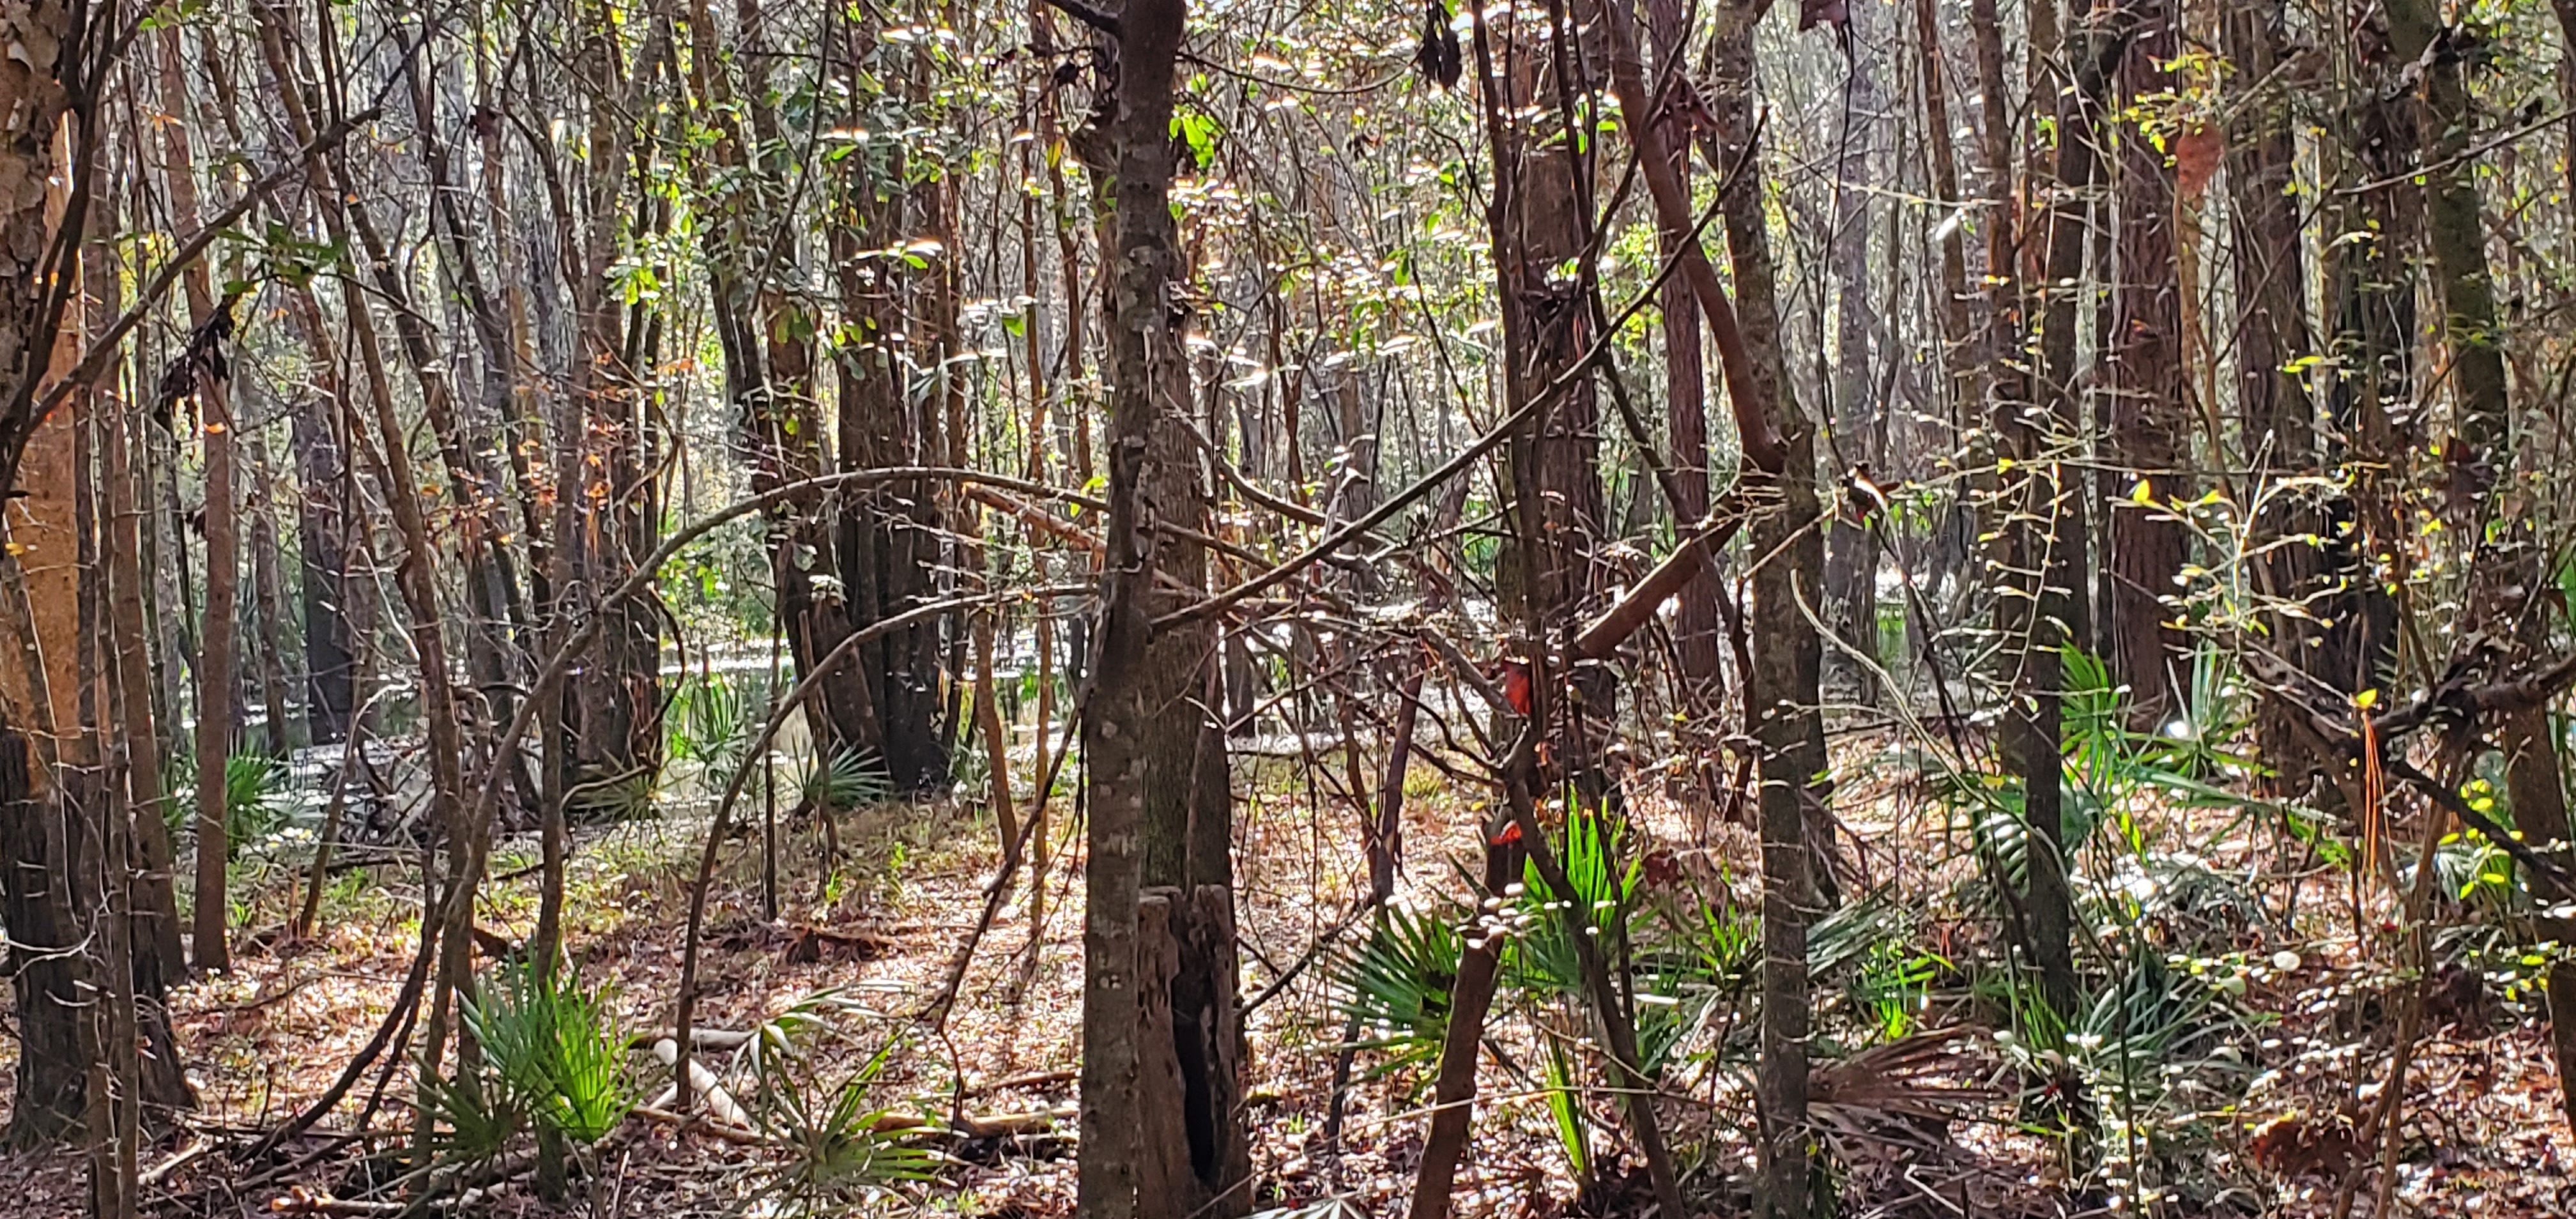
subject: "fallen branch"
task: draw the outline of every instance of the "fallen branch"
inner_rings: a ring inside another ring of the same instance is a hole
[[[966,1095],[982,1095],[995,1092],[1026,1090],[1073,1082],[1079,1078],[1079,1071],[1074,1069],[1062,1069],[1012,1077],[979,1085],[967,1090]]]
[[[665,1065],[674,1069],[675,1077],[684,1077],[685,1083],[674,1083],[680,1090],[683,1108],[691,1095],[702,1097],[709,1111],[725,1122],[748,1129],[752,1124],[749,1114],[726,1092],[716,1075],[693,1057],[683,1061],[677,1042],[671,1038],[661,1038],[654,1043],[653,1054]]]
[[[139,1174],[135,1180],[138,1187],[147,1188],[157,1186],[181,1169],[204,1157],[215,1148],[212,1140],[200,1138],[178,1152]]]
[[[339,1199],[326,1194],[311,1193],[299,1187],[287,1195],[272,1199],[265,1208],[268,1213],[280,1215],[352,1216],[396,1216],[412,1209],[410,1204],[391,1201],[382,1202]]]
[[[922,1135],[993,1139],[1019,1137],[1051,1132],[1056,1123],[1078,1117],[1078,1106],[1066,1105],[1024,1112],[997,1114],[985,1117],[961,1116],[951,1123],[912,1114],[884,1114],[871,1123],[871,1129],[878,1134],[913,1133]]]
[[[689,1030],[693,1045],[699,1049],[728,1050],[738,1049],[754,1038],[754,1033],[746,1031],[701,1028]],[[657,1042],[672,1039],[672,1033],[638,1033],[631,1038],[629,1045],[633,1049],[651,1049]]]

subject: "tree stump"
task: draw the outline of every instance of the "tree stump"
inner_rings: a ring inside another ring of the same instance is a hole
[[[1144,1219],[1238,1219],[1251,1211],[1249,1150],[1240,1124],[1246,1047],[1241,1029],[1230,890],[1205,884],[1187,892],[1169,887],[1146,889],[1139,902],[1138,959],[1140,1044],[1138,1217]]]

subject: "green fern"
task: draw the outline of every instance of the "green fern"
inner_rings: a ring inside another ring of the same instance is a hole
[[[234,754],[227,758],[225,769],[226,842],[229,859],[238,859],[246,848],[266,841],[286,827],[291,818],[286,793],[290,773],[282,761],[262,754]]]
[[[526,1127],[528,1115],[516,1102],[508,1088],[499,1086],[489,1070],[466,1070],[451,1076],[424,1074],[420,1077],[423,1102],[432,1117],[432,1153],[450,1163],[482,1163],[502,1154],[514,1136]]]
[[[806,1077],[804,1058],[798,1055],[755,1058],[754,1122],[785,1151],[759,1187],[758,1194],[783,1214],[846,1213],[854,1204],[889,1193],[901,1185],[930,1180],[940,1164],[936,1154],[903,1141],[905,1130],[886,1121],[895,1111],[871,1104],[872,1085],[902,1043],[891,1040],[837,1088],[816,1087]],[[805,1012],[794,1028],[828,1027],[828,1018],[819,1007]],[[793,1032],[780,1032],[780,1045],[792,1045]]]
[[[1388,1051],[1389,1057],[1376,1069],[1381,1074],[1436,1060],[1446,1033],[1451,993],[1464,952],[1454,919],[1435,913],[1394,906],[1386,911],[1372,936],[1333,960],[1326,974],[1343,996],[1343,1011],[1366,1032],[1362,1047]]]
[[[893,793],[893,781],[879,758],[853,747],[843,747],[829,756],[822,764],[810,767],[799,783],[800,794],[804,802],[817,808],[844,810],[884,801]]]
[[[485,1066],[507,1102],[536,1122],[578,1144],[596,1142],[623,1121],[635,1102],[624,1062],[624,1038],[617,1032],[600,996],[560,982],[551,970],[533,962],[497,970],[463,1009],[463,1019],[482,1048]]]

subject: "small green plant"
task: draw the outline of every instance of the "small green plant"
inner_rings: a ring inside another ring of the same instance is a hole
[[[1505,966],[1515,987],[1561,996],[1582,994],[1582,972],[1575,946],[1577,904],[1582,908],[1581,925],[1592,929],[1606,948],[1625,943],[1641,873],[1641,859],[1620,863],[1621,833],[1617,823],[1605,815],[1577,808],[1569,817],[1558,852],[1571,893],[1554,893],[1533,861],[1525,864],[1525,877],[1519,902],[1531,932],[1514,940]]]
[[[235,754],[228,758],[225,766],[226,808],[226,840],[229,859],[237,860],[251,846],[265,844],[288,826],[291,819],[287,789],[290,775],[284,762],[262,754]]]
[[[709,674],[681,685],[666,721],[666,751],[669,762],[697,767],[701,786],[712,792],[721,791],[745,762],[751,737],[768,715],[771,695],[766,674],[754,675],[748,684],[737,677]]]
[[[1669,913],[1652,935],[1642,933],[1651,925],[1640,921],[1630,932],[1640,937],[1636,950],[1635,1014],[1641,1066],[1649,1076],[1657,1076],[1674,1063],[1741,990],[1759,960],[1759,922],[1731,903],[1698,901],[1689,906],[1686,919]]]
[[[496,968],[462,1006],[462,1020],[481,1048],[479,1063],[453,1074],[424,1080],[423,1094],[442,1133],[437,1145],[441,1155],[468,1163],[497,1156],[522,1129],[556,1137],[580,1146],[596,1142],[625,1120],[634,1103],[633,1082],[624,1062],[625,1039],[611,1019],[601,995],[570,984],[537,962]]]
[[[1543,1069],[1547,1103],[1559,1143],[1577,1180],[1589,1180],[1591,1175],[1587,1121],[1575,1082],[1573,1061],[1564,1041],[1556,1036],[1544,1039]]]
[[[633,1101],[623,1060],[623,1041],[599,994],[562,983],[551,970],[533,963],[499,971],[499,985],[487,985],[481,1001],[469,1007],[467,1020],[507,1083],[540,1122],[578,1143],[596,1142],[623,1120]]]
[[[1854,974],[1849,990],[1856,1009],[1867,1015],[1871,1031],[1884,1043],[1898,1040],[1913,1032],[1928,1001],[1928,987],[1944,963],[1936,957],[1908,950],[1901,941],[1876,942]]]
[[[568,816],[577,823],[608,823],[650,819],[657,811],[657,775],[640,767],[623,774],[591,779],[573,786],[566,798]]]
[[[842,1213],[932,1176],[939,1162],[933,1153],[904,1141],[904,1126],[891,1109],[872,1104],[873,1086],[903,1041],[889,1040],[837,1086],[818,1083],[810,1041],[849,1038],[840,1021],[847,1016],[875,1014],[837,988],[806,997],[760,1027],[746,1049],[746,1066],[753,1080],[751,1112],[756,1126],[783,1150],[756,1193],[780,1213],[800,1215]]]
[[[881,801],[891,796],[893,785],[891,776],[877,757],[853,747],[844,747],[835,751],[819,765],[810,765],[798,785],[802,801],[809,806],[826,810],[846,810]]]
[[[1371,936],[1336,959],[1327,974],[1344,996],[1344,1012],[1361,1026],[1364,1048],[1384,1049],[1390,1055],[1377,1069],[1381,1074],[1436,1060],[1446,1031],[1451,992],[1464,948],[1454,918],[1397,904],[1387,910]]]
[[[987,748],[958,748],[952,752],[950,764],[950,780],[953,787],[974,799],[983,799],[990,789],[992,773],[992,758]]]
[[[448,1163],[470,1164],[486,1162],[500,1155],[526,1126],[527,1115],[487,1071],[462,1071],[450,1076],[424,1075],[421,1088],[423,1099],[433,1118],[432,1152]]]

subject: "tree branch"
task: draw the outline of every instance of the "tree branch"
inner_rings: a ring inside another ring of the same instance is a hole
[[[1118,15],[1103,12],[1082,0],[1044,0],[1048,5],[1065,13],[1081,23],[1113,38],[1121,38],[1123,27]]]
[[[182,274],[210,245],[270,195],[301,174],[319,157],[339,145],[356,127],[380,115],[380,106],[338,120],[297,151],[294,158],[251,184],[237,201],[210,219],[177,246],[159,270],[139,289],[133,305],[103,332],[91,339],[88,353],[71,371],[48,388],[34,412],[34,419],[43,420],[73,392],[94,382],[115,358],[123,338],[155,311]]]

